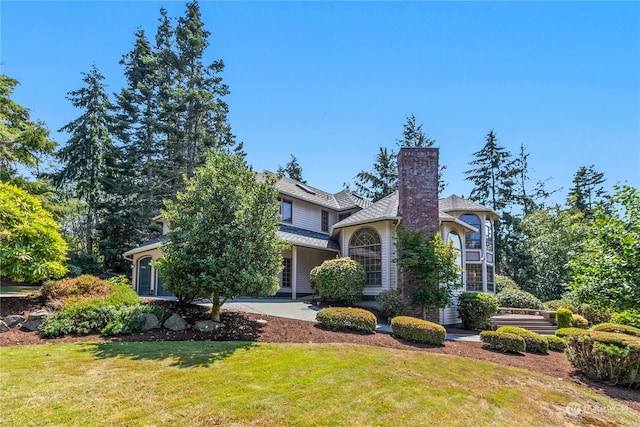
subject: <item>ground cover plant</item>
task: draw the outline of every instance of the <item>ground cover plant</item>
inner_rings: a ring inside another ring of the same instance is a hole
[[[368,425],[387,426],[432,424],[447,419],[447,425],[508,425],[525,424],[533,426],[612,424],[631,427],[640,423],[640,414],[609,399],[548,376],[466,358],[347,344],[261,344],[242,342],[171,342],[121,343],[111,342],[8,347],[0,349],[1,360],[12,360],[11,367],[0,371],[0,397],[3,402],[0,425],[31,425],[37,420],[56,425],[72,423],[79,425],[321,425]],[[571,401],[580,406],[580,415],[572,418],[565,409]],[[33,366],[38,366],[38,375],[33,375]],[[142,392],[146,399],[135,399]]]

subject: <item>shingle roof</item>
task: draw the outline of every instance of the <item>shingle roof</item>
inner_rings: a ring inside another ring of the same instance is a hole
[[[280,224],[280,228],[277,235],[282,239],[295,245],[321,249],[326,249],[339,251],[339,245],[337,241],[331,239],[329,235],[302,229],[284,224]]]
[[[398,216],[398,202],[399,200],[397,191],[396,191],[362,210],[335,224],[333,228],[341,228],[350,225],[377,220],[397,218]]]
[[[499,219],[499,215],[491,209],[485,206],[476,203],[467,199],[462,198],[453,194],[452,196],[439,200],[439,207],[442,212],[463,212],[467,211],[474,212],[488,212],[493,218],[491,219]]]
[[[160,246],[164,242],[167,240],[167,235],[162,235],[157,238],[147,241],[132,249],[124,253],[123,255],[126,256],[145,251],[153,249]]]
[[[357,208],[366,208],[372,204],[370,201],[357,197],[346,189],[334,194],[326,192],[311,186],[286,177],[281,177],[275,184],[275,188],[283,195],[288,196],[307,201],[311,203],[338,211],[347,210]],[[257,173],[257,180],[262,181],[266,173]]]

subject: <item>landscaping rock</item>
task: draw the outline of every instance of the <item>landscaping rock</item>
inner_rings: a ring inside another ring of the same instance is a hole
[[[163,325],[164,327],[173,331],[182,331],[187,329],[187,324],[185,320],[179,315],[174,313],[165,321]]]
[[[42,321],[43,320],[47,317],[49,316],[49,312],[44,309],[42,309],[31,313],[30,312],[27,320],[30,321],[34,321],[38,320]]]
[[[161,324],[158,318],[155,314],[151,313],[142,313],[141,316],[143,320],[143,324],[141,328],[142,331],[147,331],[152,329],[156,329],[161,327]]]
[[[257,318],[256,323],[263,326],[267,324],[267,320],[262,319],[258,319]]]
[[[10,328],[4,321],[0,320],[0,333],[6,332],[10,330]]]
[[[26,319],[24,316],[20,315],[9,315],[4,318],[3,321],[9,328],[12,328],[25,321]]]
[[[223,327],[224,327],[224,324],[212,321],[213,320],[207,320],[203,321],[198,321],[194,326],[195,329],[199,331],[204,332],[214,331]]]
[[[28,320],[25,322],[21,324],[21,329],[27,330],[30,331],[36,331],[40,325],[43,321],[43,319],[38,319],[36,320]]]

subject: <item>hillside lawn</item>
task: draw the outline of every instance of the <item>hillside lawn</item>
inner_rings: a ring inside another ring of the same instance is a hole
[[[538,426],[561,425],[640,425],[640,413],[593,392],[543,374],[463,357],[351,344],[274,344],[239,342],[91,342],[0,347],[0,425],[10,426],[47,425],[190,425],[340,426],[483,425],[517,425]]]

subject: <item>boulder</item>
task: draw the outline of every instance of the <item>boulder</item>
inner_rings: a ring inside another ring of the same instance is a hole
[[[186,329],[188,325],[184,319],[179,315],[174,313],[164,322],[163,326],[168,329],[174,331],[181,331]]]
[[[43,321],[43,319],[39,319],[35,320],[28,320],[22,323],[20,328],[29,331],[36,331]]]
[[[4,321],[0,320],[0,333],[6,332],[10,330],[10,328]]]
[[[143,331],[147,331],[152,329],[156,329],[161,327],[161,324],[158,318],[155,314],[151,313],[144,313],[140,315],[143,320],[143,323],[141,329]]]
[[[24,316],[20,315],[9,315],[4,318],[3,321],[9,328],[12,328],[25,321],[26,319]]]
[[[48,311],[44,309],[41,309],[34,312],[29,313],[29,315],[27,321],[34,321],[38,320],[42,321],[43,320],[50,315]]]
[[[199,331],[203,332],[207,332],[214,331],[216,330],[224,327],[224,324],[212,321],[213,320],[206,320],[204,321],[199,321],[195,323],[194,328]]]

